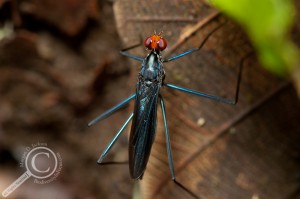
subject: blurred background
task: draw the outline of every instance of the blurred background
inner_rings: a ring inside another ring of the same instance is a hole
[[[119,50],[140,43],[144,38],[156,32],[163,31],[163,36],[168,42],[168,47],[162,55],[166,58],[197,46],[219,24],[225,24],[209,38],[200,51],[164,65],[166,72],[165,83],[171,83],[230,99],[234,99],[239,65],[243,64],[242,80],[240,89],[239,102],[235,107],[164,88],[160,89],[165,101],[177,180],[201,198],[215,199],[300,199],[300,106],[294,73],[276,75],[263,68],[256,55],[251,35],[233,20],[223,15],[204,1],[123,1],[67,0],[56,1],[44,0],[0,0],[0,188],[1,192],[27,170],[20,165],[24,160],[24,153],[33,145],[42,143],[61,156],[62,167],[55,181],[43,184],[34,183],[34,177],[30,178],[6,198],[25,199],[44,199],[145,198],[191,198],[191,196],[174,184],[171,179],[165,146],[164,130],[160,107],[158,110],[158,122],[156,138],[143,180],[136,182],[130,178],[128,165],[110,165],[98,166],[96,160],[133,110],[133,103],[95,126],[87,128],[87,123],[98,115],[125,99],[135,91],[136,79],[141,63],[119,55]],[[108,161],[127,161],[129,127],[106,157]],[[300,44],[299,2],[294,0],[295,16],[288,32],[295,47]],[[142,46],[129,52],[144,58],[149,52]]]

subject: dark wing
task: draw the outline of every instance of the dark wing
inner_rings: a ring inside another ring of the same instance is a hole
[[[138,179],[141,178],[145,170],[149,157],[152,145],[154,140],[156,128],[158,95],[161,84],[158,82],[153,82],[148,86],[143,82],[139,81],[137,86],[134,113],[131,130],[129,142],[129,164],[131,177],[134,179]]]

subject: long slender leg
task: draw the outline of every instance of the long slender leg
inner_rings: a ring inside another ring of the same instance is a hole
[[[145,58],[138,57],[130,54],[124,51],[120,51],[121,54],[128,57],[142,62],[144,59]]]
[[[168,62],[172,61],[176,59],[178,59],[186,55],[190,54],[199,50],[198,48],[195,48],[188,50],[172,57],[168,59],[163,61],[164,62]]]
[[[160,101],[162,112],[164,122],[165,130],[166,141],[167,151],[168,158],[171,175],[173,182],[185,191],[195,198],[199,199],[197,198],[200,198],[176,180],[176,178],[175,173],[173,160],[172,155],[171,145],[170,140],[168,127],[167,122],[165,109],[164,102],[162,96],[160,96]]]
[[[139,61],[143,61],[145,59],[137,56],[135,56],[130,54],[125,51],[127,51],[131,49],[135,48],[141,45],[142,44],[138,44],[127,48],[120,51],[121,54],[128,57]]]
[[[178,59],[184,56],[192,53],[197,51],[201,49],[206,42],[214,32],[215,32],[226,23],[223,23],[213,29],[205,38],[201,43],[198,48],[194,48],[186,51],[177,55],[174,56],[168,59],[163,61],[164,62],[168,62],[172,61],[176,59]]]
[[[181,91],[195,95],[207,98],[221,102],[228,104],[236,104],[238,100],[237,98],[237,94],[234,100],[227,99],[212,95],[197,91],[192,90],[178,86],[171,84],[165,84],[166,87],[167,85],[167,87]]]
[[[115,112],[127,104],[134,98],[135,98],[136,94],[137,93],[132,94],[131,96],[124,100],[122,102],[108,110],[97,117],[90,122],[88,124],[89,127],[104,119],[108,117]]]
[[[107,146],[101,155],[97,162],[98,164],[102,164],[102,162],[105,157],[109,151],[115,143],[118,138],[124,130],[128,124],[131,120],[133,116],[133,112],[126,121],[118,132],[114,137],[112,140]]]
[[[188,93],[199,96],[207,98],[221,102],[228,104],[232,104],[233,105],[237,103],[238,101],[240,85],[242,73],[244,62],[252,53],[252,52],[248,54],[241,60],[239,67],[237,82],[235,91],[235,95],[234,99],[228,99],[217,96],[212,95],[197,91],[196,91],[178,86],[171,84],[163,84],[166,86],[170,88],[174,89]]]
[[[175,180],[176,176],[175,178],[175,174],[173,160],[172,156],[171,145],[170,140],[168,127],[167,122],[165,108],[164,102],[162,96],[160,96],[160,101],[162,112],[163,119],[164,121],[165,132],[166,140],[167,152],[169,164],[171,174],[172,178],[172,180]]]

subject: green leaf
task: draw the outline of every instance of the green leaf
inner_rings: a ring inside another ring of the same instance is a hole
[[[293,5],[291,0],[241,0],[237,1],[223,0],[210,0],[211,4],[226,14],[234,19],[243,26],[252,41],[253,44],[263,65],[269,70],[281,75],[285,74],[289,71],[293,71],[297,65],[300,55],[299,51],[289,38],[288,35],[295,13]]]

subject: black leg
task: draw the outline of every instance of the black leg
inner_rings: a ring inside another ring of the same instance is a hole
[[[166,86],[170,88],[174,89],[188,93],[202,97],[208,98],[216,101],[223,102],[223,103],[235,105],[238,101],[240,85],[242,73],[244,62],[251,54],[252,56],[252,52],[248,54],[241,60],[239,67],[237,82],[235,90],[235,95],[234,99],[226,99],[221,97],[208,94],[202,92],[196,91],[178,86],[171,84],[163,84]]]
[[[126,105],[127,104],[134,98],[135,98],[136,94],[136,93],[132,94],[131,96],[124,100],[122,102],[108,110],[97,117],[90,122],[88,124],[89,127],[104,119],[108,117],[115,112]]]
[[[106,163],[102,163],[102,162],[105,157],[116,141],[121,134],[124,130],[128,124],[131,120],[133,116],[133,112],[126,121],[118,132],[112,140],[105,149],[101,155],[97,162],[99,164],[108,164],[108,162]],[[110,163],[111,165],[111,162]]]
[[[215,32],[225,24],[226,23],[223,23],[219,25],[212,30],[205,38],[201,43],[198,48],[195,48],[191,49],[179,54],[172,57],[163,61],[164,62],[168,62],[172,61],[176,59],[178,59],[184,56],[200,50],[212,34]]]
[[[135,48],[141,45],[141,43],[134,45],[130,47],[124,49],[120,51],[121,54],[128,57],[139,61],[143,61],[145,59],[137,56],[132,55],[126,52],[127,51]]]
[[[162,96],[160,96],[160,101],[162,112],[164,122],[165,130],[166,141],[167,151],[168,158],[170,171],[173,182],[177,185],[182,189],[188,193],[192,196],[197,199],[199,199],[199,197],[176,180],[176,178],[175,173],[173,160],[172,155],[171,145],[170,140],[168,127],[167,122],[165,109],[164,102]]]

